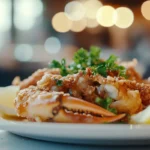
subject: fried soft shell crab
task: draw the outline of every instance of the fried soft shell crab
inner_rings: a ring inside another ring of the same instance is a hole
[[[19,84],[20,90],[17,95],[15,101],[15,106],[18,116],[27,118],[29,121],[48,122],[82,123],[100,123],[121,122],[123,121],[128,122],[127,116],[135,114],[139,112],[145,108],[150,102],[150,84],[145,80],[135,71],[134,66],[135,61],[128,63],[121,63],[123,64],[117,62],[117,57],[112,55],[107,60],[103,60],[99,58],[100,54],[100,49],[96,47],[91,47],[89,53],[85,49],[81,49],[75,53],[72,64],[66,65],[65,58],[60,62],[54,60],[49,64],[49,68],[40,69],[34,73],[28,78],[22,81],[18,82],[12,82],[15,84]]]

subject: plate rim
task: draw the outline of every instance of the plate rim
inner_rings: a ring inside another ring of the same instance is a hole
[[[35,135],[43,137],[58,138],[66,138],[66,137],[71,139],[76,138],[74,139],[90,140],[88,139],[94,140],[92,139],[101,140],[120,140],[118,139],[126,140],[130,140],[149,139],[150,141],[150,133],[147,131],[150,131],[150,125],[146,125],[120,124],[81,124],[61,123],[52,123],[28,122],[14,121],[4,120],[0,120],[0,129],[8,131],[20,135],[26,135],[26,137],[35,136]]]

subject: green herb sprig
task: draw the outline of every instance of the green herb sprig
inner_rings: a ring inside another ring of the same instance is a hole
[[[61,62],[54,60],[49,64],[49,67],[52,68],[60,68],[60,72],[62,76],[67,76],[65,75],[77,73],[80,71],[85,71],[87,67],[91,68],[93,74],[99,74],[105,77],[107,77],[109,71],[116,71],[118,74],[118,76],[121,76],[126,78],[126,71],[125,67],[121,66],[116,63],[117,59],[117,57],[113,55],[111,55],[108,59],[104,61],[100,59],[101,48],[95,46],[91,46],[89,52],[85,49],[84,48],[80,48],[74,55],[73,59],[73,63],[67,66],[66,63],[65,59],[62,59]]]
[[[61,62],[57,61],[58,60],[54,60],[49,64],[49,68],[60,68],[60,74],[63,76],[65,76],[69,74],[69,71],[66,65],[66,60],[64,59],[62,59]]]
[[[108,110],[109,111],[114,113],[117,114],[117,110],[115,108],[111,108],[110,106],[113,101],[110,97],[105,98],[107,99],[102,99],[98,97],[97,97],[95,101],[95,103]]]
[[[121,66],[116,63],[118,57],[113,55],[111,55],[106,61],[100,62],[97,66],[93,67],[93,71],[96,75],[96,73],[100,74],[105,77],[107,77],[107,72],[110,71],[114,71],[118,72],[118,76],[121,76],[126,78],[126,71],[125,67]]]
[[[58,86],[62,86],[63,85],[63,81],[61,80],[55,79],[57,87]]]

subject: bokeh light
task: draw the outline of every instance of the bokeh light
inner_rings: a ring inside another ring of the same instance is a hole
[[[10,0],[1,0],[0,3],[0,32],[4,32],[9,30],[11,27],[11,4]]]
[[[33,16],[31,17],[36,17],[40,16],[43,11],[43,5],[41,1],[39,0],[15,0],[15,11],[16,15],[18,13],[23,16],[25,17],[29,17]]]
[[[94,28],[98,26],[99,25],[97,21],[98,20],[92,19],[87,19],[87,27],[90,28]]]
[[[121,8],[117,8],[116,11],[117,15],[115,25],[121,28],[127,28],[132,25],[132,24],[134,20],[134,15],[132,11],[133,10],[128,9],[130,8],[124,7],[119,7]]]
[[[83,3],[85,10],[85,15],[87,18],[94,19],[96,18],[96,15],[99,8],[102,7],[102,3],[98,0],[87,0]]]
[[[114,25],[116,20],[116,12],[114,8],[110,6],[104,6],[100,8],[97,13],[96,18],[99,24],[105,27],[110,27]]]
[[[79,32],[83,31],[86,27],[87,25],[87,21],[84,19],[83,19],[79,21],[74,21],[72,24],[71,31],[75,32]]]
[[[149,0],[147,1],[146,1],[142,4],[141,9],[142,15],[146,18],[144,19],[150,20],[150,0]]]
[[[32,45],[24,44],[19,44],[21,45],[17,45],[14,51],[14,55],[16,59],[16,60],[24,62],[29,61],[32,59],[33,55],[33,50],[31,46]]]
[[[29,30],[33,28],[31,27],[33,27],[35,23],[35,19],[31,18],[24,18],[22,22],[22,17],[20,16],[18,16],[14,18],[14,24],[17,29],[22,30]]]
[[[67,3],[65,7],[64,11],[69,19],[73,21],[78,21],[84,18],[85,14],[85,9],[83,5],[83,4],[78,1],[73,1],[68,3]]]
[[[70,30],[72,23],[72,21],[68,19],[68,18],[65,14],[64,12],[60,12],[56,14],[55,14],[52,19],[52,25],[55,30],[59,32],[66,32]]]
[[[45,41],[44,46],[47,52],[50,54],[58,53],[59,52],[61,48],[61,44],[60,40],[56,37],[50,37]]]
[[[15,0],[14,3],[15,7],[13,8],[15,8],[14,13],[14,24],[17,29],[22,30],[27,30],[31,29],[34,25],[37,17],[41,15],[43,11],[43,5],[41,1],[39,0],[20,0],[22,1]]]

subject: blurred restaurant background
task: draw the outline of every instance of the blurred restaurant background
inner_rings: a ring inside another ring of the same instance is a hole
[[[147,1],[143,0],[0,0],[0,86],[4,86],[9,85],[15,76],[19,76],[23,79],[30,75],[31,73],[39,68],[47,67],[49,62],[54,59],[59,60],[66,57],[67,62],[70,63],[74,53],[81,47],[88,49],[92,45],[101,47],[102,51],[102,57],[107,58],[110,54],[114,54],[118,56],[123,60],[131,60],[136,57],[140,63],[137,66],[137,70],[146,78],[150,76],[150,0]]]

